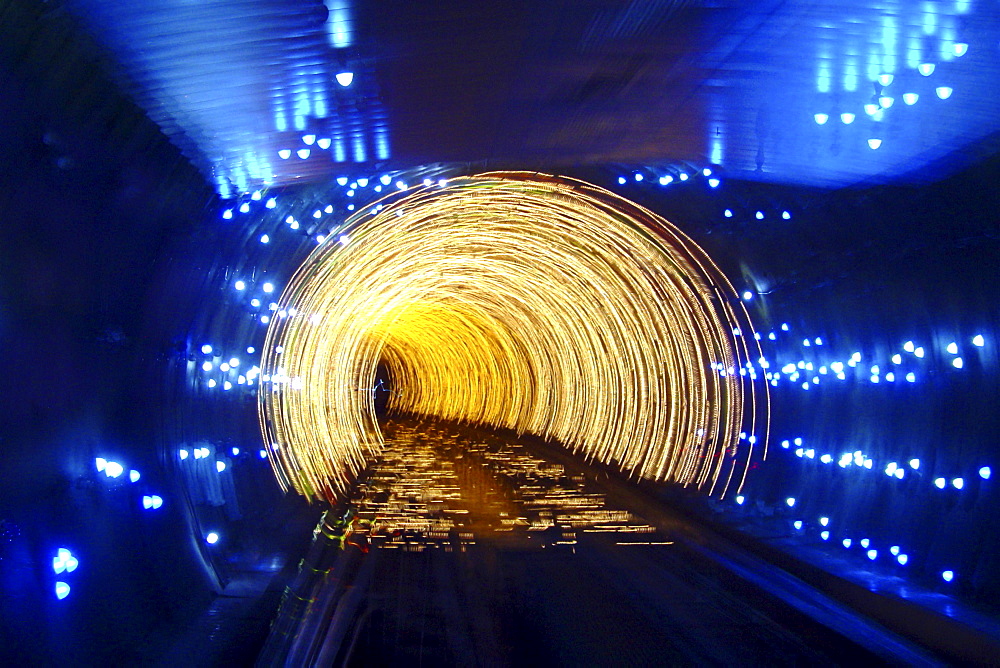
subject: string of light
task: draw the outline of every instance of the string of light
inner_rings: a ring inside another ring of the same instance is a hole
[[[678,228],[647,210],[593,185],[560,177],[523,173],[490,173],[408,191],[348,220],[341,236],[331,235],[299,268],[280,296],[280,313],[269,326],[261,367],[266,382],[259,393],[261,428],[279,483],[311,498],[334,501],[382,447],[372,391],[380,363],[392,379],[388,410],[511,429],[555,440],[589,458],[617,465],[634,476],[673,481],[724,494],[734,482],[740,488],[755,452],[766,454],[768,402],[765,383],[759,386],[738,372],[761,352],[743,332],[752,331],[745,309],[721,270]]]

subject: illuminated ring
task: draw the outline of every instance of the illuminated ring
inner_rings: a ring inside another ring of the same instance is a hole
[[[734,480],[741,487],[754,454],[766,455],[768,402],[765,380],[756,378],[753,360],[761,356],[758,343],[740,334],[752,331],[746,310],[723,273],[695,243],[669,222],[617,195],[581,181],[530,173],[490,173],[399,193],[356,215],[305,259],[283,292],[264,347],[259,412],[262,432],[278,482],[312,499],[337,500],[383,445],[371,390],[381,363],[392,378],[389,410],[515,430],[554,440],[591,459],[613,464],[632,475],[681,483],[724,495]]]

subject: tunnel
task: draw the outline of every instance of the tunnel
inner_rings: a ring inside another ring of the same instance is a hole
[[[413,665],[993,664],[1000,661],[997,450],[999,113],[988,94],[999,79],[1000,12],[987,2],[584,2],[416,5],[338,0],[106,3],[95,0],[0,1],[0,187],[0,335],[8,364],[0,423],[0,655],[5,663],[89,665]]]

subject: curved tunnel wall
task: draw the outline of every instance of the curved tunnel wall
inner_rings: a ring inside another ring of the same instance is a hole
[[[613,462],[632,474],[721,492],[740,487],[759,438],[759,452],[766,451],[767,384],[716,369],[741,369],[760,356],[756,345],[738,332],[750,329],[745,309],[726,278],[702,250],[670,223],[614,194],[579,181],[522,173],[493,173],[425,187],[357,214],[309,256],[286,287],[268,334],[261,365],[265,386],[259,397],[264,438],[280,481],[309,497],[333,500],[378,451],[381,439],[372,398],[378,364],[385,364],[393,381],[390,410],[512,429],[550,438],[600,461]]]

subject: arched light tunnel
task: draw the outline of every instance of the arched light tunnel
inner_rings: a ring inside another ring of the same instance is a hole
[[[372,391],[380,364],[392,380],[387,410],[507,429],[552,439],[589,458],[615,464],[632,476],[687,484],[721,496],[741,489],[749,463],[767,452],[767,381],[734,373],[720,375],[715,369],[745,369],[761,358],[759,344],[738,332],[752,330],[745,307],[724,274],[692,240],[659,216],[612,193],[580,181],[528,173],[492,173],[421,187],[355,214],[306,258],[284,289],[269,329],[261,364],[262,390],[258,395],[263,437],[280,483],[310,498],[336,502],[347,486],[379,452],[382,441]]]
[[[8,394],[0,413],[0,662],[31,664],[333,664],[366,655],[397,663],[596,664],[913,663],[994,663],[1000,655],[997,374],[1000,367],[997,109],[983,92],[996,88],[997,9],[988,3],[835,3],[818,13],[812,3],[538,3],[507,12],[494,3],[245,3],[14,2],[2,3],[0,65],[9,94],[1,99],[0,335]]]

